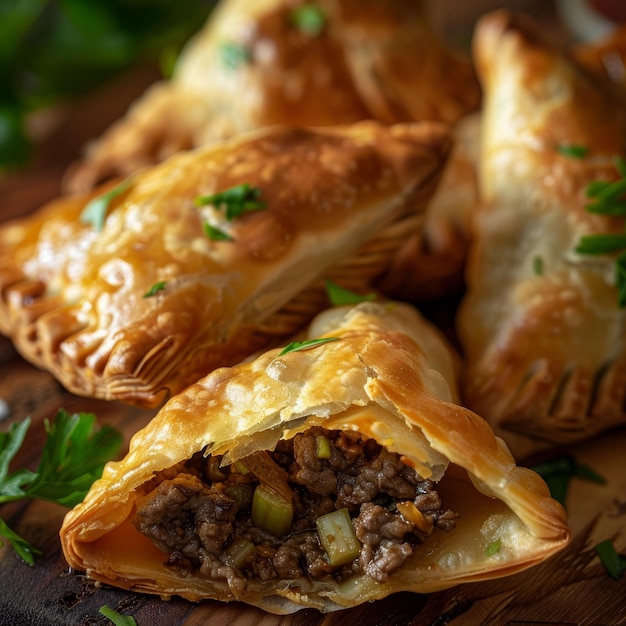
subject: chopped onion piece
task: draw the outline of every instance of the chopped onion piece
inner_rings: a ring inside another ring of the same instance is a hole
[[[396,504],[397,509],[405,520],[412,523],[421,531],[427,534],[431,534],[433,527],[433,523],[431,519],[426,518],[413,502],[409,501],[403,501]]]
[[[343,508],[319,517],[316,521],[320,541],[327,554],[330,566],[339,566],[348,563],[360,555],[360,544],[357,537],[347,508]]]

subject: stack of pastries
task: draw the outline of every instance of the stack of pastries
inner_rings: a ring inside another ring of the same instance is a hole
[[[612,82],[592,49],[561,50],[542,37],[540,27],[528,17],[502,10],[482,16],[475,28],[471,62],[451,51],[430,28],[423,3],[339,0],[246,2],[224,0],[184,52],[172,79],[156,85],[68,171],[66,194],[34,214],[5,224],[0,231],[0,329],[33,364],[48,369],[74,394],[152,407],[156,416],[131,439],[126,458],[109,464],[82,504],[67,514],[60,534],[69,565],[104,583],[162,596],[243,601],[278,614],[309,607],[331,612],[402,591],[432,592],[462,583],[512,574],[549,558],[571,540],[564,511],[535,472],[515,464],[534,451],[580,442],[625,422],[624,320],[611,254],[589,255],[577,248],[581,239],[623,231],[622,218],[587,211],[589,185],[618,181],[626,115],[621,84]],[[417,310],[425,300],[460,294],[456,336],[446,335]],[[328,285],[337,285],[356,303],[340,306],[327,298]]]

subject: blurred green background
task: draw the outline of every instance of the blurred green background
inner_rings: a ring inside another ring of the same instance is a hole
[[[28,115],[42,108],[78,97],[139,62],[153,61],[159,64],[164,75],[168,75],[182,46],[203,24],[217,0],[0,0],[0,170],[10,171],[26,166],[32,154],[31,140],[27,134],[25,121]]]

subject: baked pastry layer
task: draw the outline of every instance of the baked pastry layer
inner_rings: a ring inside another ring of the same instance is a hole
[[[127,457],[109,464],[82,504],[67,514],[60,534],[68,563],[94,579],[124,588],[162,595],[180,595],[195,602],[206,598],[243,601],[276,613],[289,613],[308,606],[330,612],[403,591],[427,593],[462,583],[509,575],[543,560],[565,546],[570,539],[564,512],[540,477],[529,469],[517,467],[505,444],[494,436],[486,421],[456,403],[456,358],[439,332],[408,305],[365,303],[352,308],[330,309],[315,319],[303,341],[326,340],[297,350],[274,349],[245,364],[217,370],[169,401],[146,427],[133,437]],[[312,501],[317,510],[320,495],[333,494],[332,479],[339,481],[336,504],[349,510],[361,546],[348,569],[308,575],[298,569],[284,570],[284,559],[272,560],[276,552],[294,550],[297,536],[318,554],[324,538],[301,526],[302,517],[258,543],[255,516],[244,503],[228,503],[230,489],[247,481],[226,479],[225,472],[239,472],[242,466],[285,504]],[[226,517],[235,505],[240,524],[252,524],[242,540],[252,545],[254,572],[243,562],[232,564],[233,540]],[[276,465],[291,452],[283,444],[290,441],[295,449],[326,435],[334,442],[326,453],[295,452],[297,468]],[[405,528],[401,565],[392,564],[376,548],[400,535],[398,525]],[[424,508],[424,498],[403,492],[406,482],[419,484],[423,495],[436,493],[432,509]],[[375,509],[378,496],[392,496],[396,514]],[[380,525],[381,515],[389,523],[387,535]],[[215,478],[215,459],[224,471]],[[183,531],[190,541],[179,546]]]
[[[0,232],[0,332],[10,336],[21,353],[33,363],[49,370],[70,390],[77,394],[153,406],[218,366],[235,363],[261,347],[304,326],[326,303],[323,278],[332,278],[351,290],[368,289],[370,281],[386,269],[399,244],[418,229],[424,207],[434,190],[449,149],[448,131],[434,124],[403,124],[387,127],[371,121],[332,130],[310,130],[278,126],[178,155],[159,165],[85,195],[62,197],[31,216],[6,223]]]

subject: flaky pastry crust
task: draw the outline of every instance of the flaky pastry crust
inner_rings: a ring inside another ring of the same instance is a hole
[[[613,89],[543,37],[538,26],[530,19],[503,10],[484,16],[477,26],[474,42],[475,61],[484,92],[482,151],[479,165],[482,205],[476,219],[467,272],[468,292],[459,312],[459,331],[468,362],[463,388],[463,402],[488,419],[519,455],[538,446],[573,443],[625,422],[626,364],[624,311],[619,308],[613,257],[581,255],[574,250],[584,235],[623,231],[623,219],[595,215],[586,210],[588,185],[593,181],[617,179],[613,158],[622,153],[626,126],[626,108]],[[573,146],[587,150],[583,158],[574,158],[565,148]],[[515,431],[529,436],[516,437]]]
[[[339,337],[335,341],[280,355],[280,349],[270,350],[253,361],[230,368],[219,369],[169,401],[147,427],[133,437],[128,455],[120,462],[110,462],[83,502],[67,514],[61,530],[62,547],[70,565],[101,581],[124,588],[163,595],[179,595],[194,601],[209,598],[227,601],[237,599],[276,613],[288,613],[309,606],[326,612],[378,599],[399,591],[430,592],[462,583],[512,574],[550,556],[570,540],[562,507],[550,497],[546,484],[533,471],[516,466],[505,444],[494,436],[486,421],[455,403],[455,358],[446,342],[436,330],[408,305],[365,303],[350,309],[332,309],[321,314],[310,327],[309,337]],[[423,476],[439,481],[438,491],[461,516],[454,531],[434,533],[386,582],[380,583],[367,576],[355,576],[342,582],[284,579],[267,583],[249,580],[244,593],[236,598],[225,583],[194,575],[180,576],[163,565],[164,557],[130,522],[140,487],[158,473],[204,450],[205,455],[227,453],[233,462],[259,450],[272,450],[279,438],[290,438],[313,425],[360,432],[398,453]],[[496,555],[487,556],[485,548],[496,539],[501,543]]]
[[[421,1],[408,3],[403,0],[322,0],[313,7],[321,14],[319,32],[298,27],[297,12],[309,5],[303,0],[224,0],[217,5],[206,24],[183,50],[172,79],[156,83],[131,107],[130,111],[89,148],[83,160],[67,175],[69,189],[84,191],[106,178],[129,174],[141,167],[161,161],[175,152],[269,125],[326,126],[373,119],[386,123],[429,120],[453,123],[478,105],[479,90],[470,61],[447,49],[428,23]]]
[[[434,190],[449,149],[448,131],[438,125],[401,124],[389,128],[372,121],[324,132],[277,126],[176,156],[126,180],[108,204],[102,231],[84,220],[87,203],[107,189],[58,199],[33,215],[7,223],[0,232],[0,332],[9,336],[26,359],[51,371],[68,389],[78,394],[153,406],[217,366],[235,363],[274,339],[293,333],[326,305],[323,278],[331,278],[354,290],[369,289],[369,282],[386,268],[399,243],[418,228],[424,206]],[[228,219],[222,206],[196,205],[198,196],[220,193],[243,183],[259,190],[265,208]],[[228,235],[232,240],[212,240],[206,232],[206,223]],[[146,296],[155,285],[162,287],[150,297]]]

